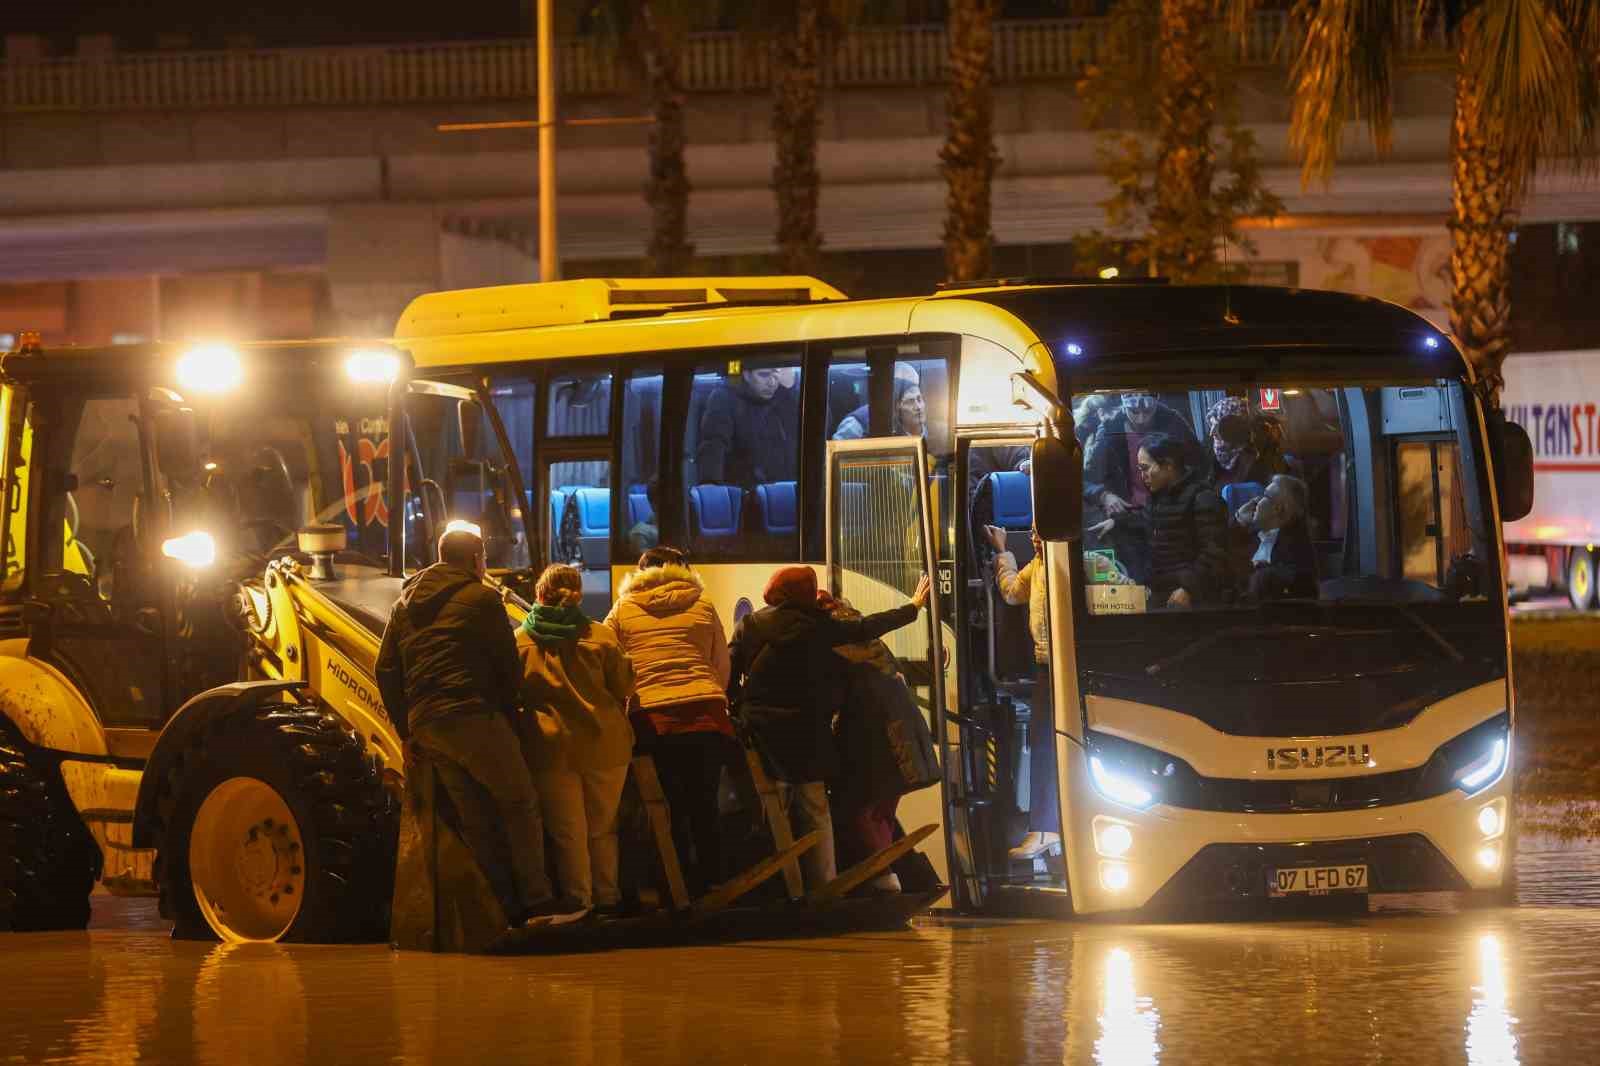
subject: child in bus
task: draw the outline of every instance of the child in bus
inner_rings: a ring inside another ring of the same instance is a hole
[[[617,817],[634,742],[625,709],[635,687],[632,667],[611,629],[588,620],[579,609],[583,594],[581,572],[569,565],[548,566],[537,582],[535,604],[517,633],[517,649],[523,667],[524,749],[542,805],[545,827],[554,845],[557,868],[564,892],[582,906],[603,913],[619,909]]]
[[[636,570],[624,579],[615,604],[605,620],[633,665],[637,685],[632,718],[637,747],[653,756],[671,813],[673,837],[691,895],[700,896],[723,877],[717,798],[722,769],[739,758],[725,696],[730,672],[730,658],[722,619],[681,551],[660,545],[642,553]]]
[[[1009,854],[1013,861],[1031,861],[1044,855],[1060,855],[1060,827],[1046,586],[1043,570],[1044,547],[1036,529],[1030,531],[1034,557],[1019,571],[1014,554],[1007,549],[1005,529],[988,525],[985,532],[998,553],[995,559],[995,580],[1004,602],[1014,606],[1026,605],[1036,667],[1028,727],[1030,796],[1027,835]]]
[[[826,781],[837,773],[837,759],[831,727],[840,672],[834,647],[869,641],[915,621],[930,597],[930,579],[923,574],[908,604],[853,620],[836,620],[818,605],[816,572],[809,566],[790,566],[775,571],[764,592],[766,607],[739,620],[730,645],[731,662],[730,703],[748,728],[799,835],[816,829],[822,840],[801,858],[807,885],[814,890],[832,881],[836,875],[834,842]]]

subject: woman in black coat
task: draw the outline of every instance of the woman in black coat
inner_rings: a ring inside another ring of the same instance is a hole
[[[1103,535],[1114,527],[1128,529],[1148,540],[1151,605],[1179,608],[1220,601],[1231,584],[1227,540],[1227,512],[1216,489],[1209,486],[1196,468],[1188,443],[1157,433],[1144,439],[1137,453],[1138,471],[1151,493],[1148,505],[1105,520],[1093,530]]]
[[[818,887],[832,880],[835,872],[831,820],[825,783],[839,769],[831,726],[843,672],[834,647],[870,641],[913,622],[929,599],[930,581],[924,574],[908,604],[853,620],[835,619],[818,603],[815,571],[808,567],[786,567],[774,574],[763,595],[768,606],[739,621],[729,646],[731,661],[729,704],[750,735],[769,774],[777,780],[798,835],[816,828],[823,838],[802,860],[809,887]]]

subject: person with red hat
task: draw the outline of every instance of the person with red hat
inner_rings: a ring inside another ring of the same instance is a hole
[[[767,606],[739,621],[730,644],[731,670],[728,701],[748,730],[769,774],[775,779],[797,835],[818,829],[822,840],[801,859],[808,888],[824,886],[836,876],[832,826],[825,781],[837,772],[837,753],[830,725],[842,672],[833,648],[873,640],[915,621],[931,595],[928,575],[922,575],[908,604],[855,619],[834,618],[818,601],[816,572],[808,566],[783,567],[770,577],[763,596]]]

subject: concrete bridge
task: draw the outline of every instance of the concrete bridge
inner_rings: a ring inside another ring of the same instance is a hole
[[[523,42],[118,55],[105,40],[85,40],[74,57],[47,58],[31,38],[10,37],[0,72],[0,332],[28,322],[82,341],[222,329],[262,334],[386,330],[404,301],[420,290],[533,278],[534,134],[524,129],[441,134],[438,124],[523,119],[533,115],[533,50]],[[1245,50],[1241,113],[1261,143],[1268,183],[1288,204],[1289,217],[1256,234],[1262,277],[1375,291],[1427,309],[1441,307],[1451,81],[1443,54],[1420,47],[1400,76],[1394,153],[1378,162],[1362,129],[1351,128],[1344,160],[1329,187],[1303,190],[1287,147],[1281,16],[1261,15]],[[936,155],[944,135],[942,26],[861,31],[843,42],[829,69],[822,136],[823,226],[828,250],[864,253],[938,248],[945,198]],[[1096,168],[1096,135],[1085,128],[1072,80],[1102,47],[1099,20],[1006,22],[999,33],[996,106],[1002,167],[995,188],[994,230],[1000,246],[1052,246],[1104,221],[1098,204],[1111,190]],[[741,256],[771,251],[774,226],[765,60],[733,35],[694,37],[686,58],[692,239],[702,255]],[[644,127],[564,128],[559,166],[561,249],[569,270],[640,256],[646,234]],[[643,107],[624,70],[593,44],[574,40],[560,49],[563,117],[637,115]],[[1600,186],[1553,173],[1541,178],[1525,217],[1530,221],[1600,219]]]

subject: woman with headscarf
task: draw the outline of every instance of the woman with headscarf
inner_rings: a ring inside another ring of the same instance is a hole
[[[579,608],[583,593],[581,572],[569,565],[548,566],[536,585],[536,601],[517,634],[517,649],[523,665],[524,749],[540,799],[545,828],[553,843],[558,873],[564,890],[579,906],[605,912],[619,909],[617,817],[634,741],[625,711],[635,685],[632,667],[611,629],[587,619]]]
[[[1248,401],[1242,397],[1226,396],[1213,404],[1206,417],[1213,462],[1211,484],[1219,489],[1227,485],[1249,482],[1264,485],[1274,476],[1287,471],[1277,433],[1275,420],[1251,412]]]
[[[774,778],[797,835],[817,829],[822,840],[801,859],[808,887],[817,888],[833,880],[836,873],[831,817],[825,782],[838,771],[831,725],[841,673],[833,648],[870,641],[913,622],[929,599],[931,581],[923,574],[908,604],[853,620],[835,619],[818,604],[816,574],[809,566],[791,566],[774,572],[763,593],[767,606],[740,620],[730,643],[731,667],[729,702],[748,729],[768,772]]]

